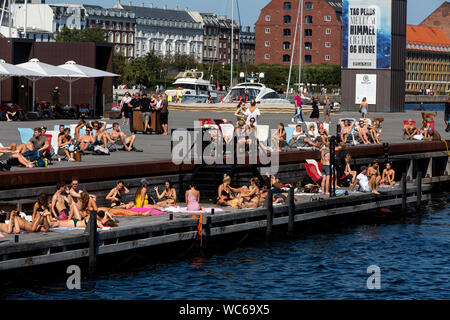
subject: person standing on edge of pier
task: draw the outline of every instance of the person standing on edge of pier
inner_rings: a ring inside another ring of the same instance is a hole
[[[450,118],[450,95],[449,97],[448,95],[447,100],[445,104],[445,107],[444,120],[446,127],[445,131],[448,132],[450,131],[450,122],[449,124]]]
[[[328,140],[324,141],[324,146],[321,151],[322,165],[322,195],[326,195],[329,196],[330,194],[329,190],[330,184],[331,169],[330,162],[330,150],[329,148],[330,144]]]
[[[141,102],[140,93],[138,92],[136,92],[134,98],[130,101],[129,106],[130,118],[129,122],[130,126],[130,132],[133,132],[133,110],[136,110],[140,108],[141,106]]]

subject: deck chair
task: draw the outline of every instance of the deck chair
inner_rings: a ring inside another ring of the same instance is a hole
[[[305,122],[306,127],[306,131],[309,131],[310,126],[313,125],[314,125],[315,129],[315,132],[318,132],[318,127],[316,122]]]
[[[20,134],[21,142],[26,145],[31,138],[32,138],[34,134],[34,130],[30,128],[18,128],[19,134]]]
[[[329,123],[323,123],[323,125],[324,129],[328,131],[329,133],[329,129],[330,125]]]
[[[267,140],[269,137],[269,132],[270,128],[269,125],[258,125],[257,130],[257,137],[258,141],[266,144]]]
[[[209,118],[198,118],[198,120],[201,124],[202,127],[207,120],[212,124],[215,122],[211,119]]]
[[[233,125],[231,124],[221,124],[220,127],[222,134],[225,137],[233,137],[234,135],[234,131],[235,129]]]
[[[295,130],[295,128],[291,127],[285,127],[286,135],[286,143],[288,143],[292,138],[293,134]]]
[[[357,125],[358,127],[358,122],[356,122],[356,119],[352,118],[345,118],[342,120],[346,121],[344,120],[354,121],[354,125],[352,128],[351,132],[348,137],[346,143],[349,143],[353,145],[357,145],[359,144],[356,137],[356,133],[355,130]],[[341,125],[341,131],[342,129],[342,125],[340,124],[338,125]]]
[[[47,130],[46,135],[52,136],[51,141],[49,140],[50,145],[56,155],[58,152],[58,137],[59,131],[48,131]]]
[[[317,162],[314,160],[307,160],[306,159],[307,163],[303,163],[303,167],[304,166],[308,176],[315,182],[320,185],[322,181],[322,177],[321,170],[319,170],[319,166]]]
[[[225,124],[224,123],[223,119],[213,119],[214,123],[220,127],[221,124]]]

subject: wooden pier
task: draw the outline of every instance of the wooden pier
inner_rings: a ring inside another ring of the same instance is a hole
[[[389,146],[388,155],[384,154],[382,146],[362,147],[353,147],[349,149],[353,159],[353,165],[367,164],[369,160],[376,158],[382,160],[386,155],[397,167],[397,177],[405,177],[394,187],[380,188],[381,195],[362,193],[343,194],[336,197],[322,197],[318,195],[298,195],[302,201],[293,202],[293,197],[287,199],[285,205],[273,205],[269,202],[262,208],[235,210],[227,209],[219,212],[199,214],[169,213],[165,215],[141,217],[119,217],[119,227],[95,233],[80,229],[65,231],[58,230],[47,233],[21,233],[15,243],[15,235],[6,235],[5,239],[0,239],[0,271],[6,271],[58,263],[100,258],[111,254],[122,253],[144,248],[155,248],[169,244],[195,243],[200,247],[206,247],[212,242],[224,236],[230,236],[253,232],[264,232],[269,239],[276,229],[291,235],[297,226],[307,222],[349,215],[365,215],[372,211],[374,215],[382,208],[397,207],[406,212],[407,207],[417,207],[421,202],[430,199],[433,186],[448,182],[450,178],[449,157],[443,142],[424,144],[413,144],[413,149],[405,143],[398,146]],[[153,185],[160,185],[169,176],[183,191],[187,182],[198,173],[198,166],[188,165],[178,168],[168,163],[158,163],[157,166],[138,164],[126,167],[122,164],[120,173],[113,168],[97,172],[92,168],[85,168],[76,173],[88,190],[99,197],[114,186],[116,179],[126,178],[130,188],[134,188],[142,177],[149,178]],[[47,176],[31,172],[16,179],[12,179],[9,189],[3,181],[0,193],[0,202],[33,201],[38,193],[53,191],[55,183],[63,176],[70,179],[75,172],[52,172]],[[318,159],[318,151],[280,154],[280,179],[290,183],[305,173],[300,164],[306,159]],[[255,169],[249,167],[250,172]]]

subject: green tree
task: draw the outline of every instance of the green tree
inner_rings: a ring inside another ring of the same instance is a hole
[[[65,26],[64,26],[61,31],[58,30],[55,35],[54,38],[56,42],[92,42],[101,43],[106,42],[106,33],[98,26],[94,28],[87,28],[82,30],[76,29],[71,29]]]
[[[113,72],[116,74],[121,75],[118,77],[114,77],[114,85],[116,86],[124,83],[125,70],[127,66],[128,62],[125,56],[121,53],[115,53],[113,56]]]

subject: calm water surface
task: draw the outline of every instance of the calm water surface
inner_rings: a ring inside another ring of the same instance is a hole
[[[450,208],[449,204],[450,194],[435,195],[433,203],[425,208],[422,214],[413,214],[404,219],[384,219],[381,224],[363,224],[340,227],[327,232],[309,233],[296,240],[282,240],[250,247],[240,247],[223,254],[216,254],[209,258],[193,257],[180,261],[135,267],[117,272],[109,272],[92,280],[83,282],[81,290],[71,291],[66,289],[65,282],[49,283],[37,289],[9,288],[0,295],[4,299],[209,299],[450,299]],[[368,290],[366,284],[368,276],[367,267],[375,264],[381,268],[381,290]]]

